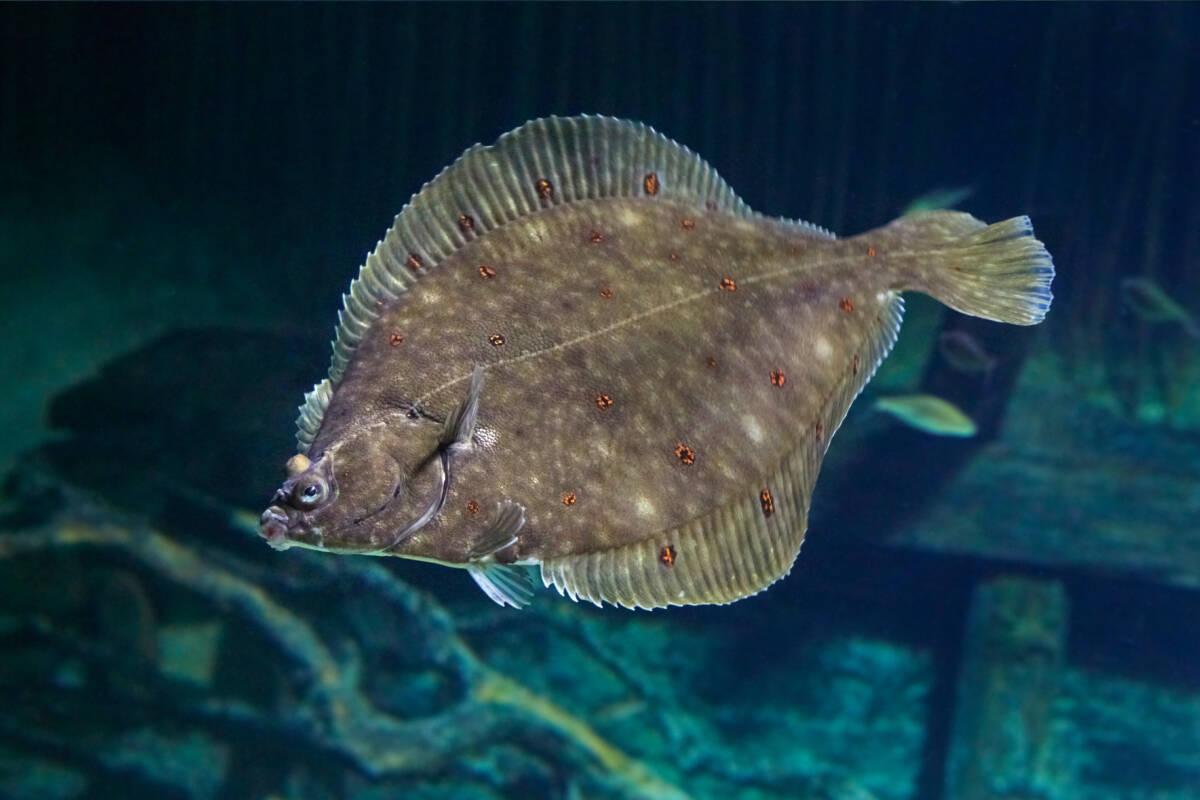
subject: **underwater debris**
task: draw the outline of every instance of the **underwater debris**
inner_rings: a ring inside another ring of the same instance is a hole
[[[1121,288],[1125,304],[1139,319],[1151,324],[1179,324],[1192,338],[1200,338],[1200,327],[1195,316],[1171,297],[1153,279],[1134,277],[1121,280]]]
[[[935,436],[956,437],[973,437],[977,432],[977,427],[974,421],[958,408],[944,399],[929,394],[913,394],[898,396],[882,397],[876,400],[874,407],[894,417],[909,427]]]
[[[757,593],[788,573],[804,539],[811,496],[826,448],[851,404],[894,344],[903,313],[902,291],[921,291],[963,313],[1011,324],[1040,323],[1051,303],[1052,260],[1024,216],[988,225],[965,213],[937,211],[902,218],[876,230],[841,241],[815,225],[755,215],[699,156],[641,124],[601,117],[535,119],[485,147],[473,147],[416,195],[352,282],[340,316],[329,375],[306,396],[298,424],[297,447],[312,460],[306,473],[288,476],[262,515],[262,532],[272,546],[405,557],[465,568],[495,602],[520,608],[530,600],[522,566],[540,567],[542,583],[572,598],[633,608],[726,603]],[[620,405],[600,416],[583,403],[556,404],[564,386],[610,386],[621,380]],[[485,519],[451,512],[469,497],[504,511]],[[380,330],[408,331],[402,359],[381,346]],[[533,486],[587,486],[578,506]],[[595,441],[611,441],[630,460],[617,466],[596,455]],[[482,257],[505,277],[482,288],[475,276]],[[762,484],[795,486],[763,505]],[[721,371],[701,368],[700,360],[719,349]],[[423,254],[416,269],[398,263],[402,253]],[[475,221],[468,238],[457,223],[465,212]],[[942,425],[942,435],[965,435],[962,425]],[[603,162],[605,170],[581,171],[574,165]],[[512,411],[542,408],[533,420]],[[521,268],[506,267],[519,252]]]
[[[936,188],[919,196],[911,201],[901,212],[902,216],[931,211],[953,209],[973,195],[975,191],[974,187],[965,186],[952,188]]]
[[[319,629],[260,586],[156,530],[98,521],[95,508],[68,510],[43,527],[30,530],[0,530],[0,561],[77,548],[106,550],[117,553],[163,581],[220,609],[229,622],[247,625],[262,637],[295,683],[284,706],[260,709],[240,700],[200,697],[161,690],[162,677],[147,671],[141,683],[157,690],[152,696],[158,714],[186,718],[195,730],[240,731],[244,737],[276,736],[294,750],[311,750],[313,759],[335,753],[370,777],[421,775],[497,743],[514,744],[513,730],[532,730],[535,741],[549,735],[558,741],[557,756],[566,760],[571,769],[593,774],[622,789],[622,795],[647,800],[688,800],[689,795],[599,735],[588,722],[483,663],[457,632],[449,614],[430,598],[405,585],[371,559],[339,560],[335,572],[389,605],[418,627],[419,635],[405,646],[425,654],[432,665],[452,673],[468,690],[459,701],[431,717],[399,718],[376,706],[362,685],[360,654],[339,634],[336,642],[327,642]],[[87,764],[82,744],[58,738],[46,744]],[[76,649],[94,659],[105,659],[107,652]],[[93,665],[104,671],[112,666],[102,660]],[[181,787],[179,796],[193,796]]]

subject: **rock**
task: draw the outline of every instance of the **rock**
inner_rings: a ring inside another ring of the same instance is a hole
[[[222,630],[222,625],[218,620],[196,623],[180,623],[164,626],[158,630],[157,649],[160,669],[165,675],[203,686],[211,685],[215,669]]]
[[[170,332],[139,349],[110,362],[94,377],[56,396],[49,407],[49,425],[67,438],[44,446],[42,454],[56,472],[76,484],[97,490],[109,499],[143,512],[150,508],[169,513],[171,502],[179,500],[178,486],[236,506],[257,508],[275,487],[285,459],[294,452],[295,413],[304,392],[325,373],[326,336],[208,327]]]

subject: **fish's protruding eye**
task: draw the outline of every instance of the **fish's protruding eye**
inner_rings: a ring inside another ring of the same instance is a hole
[[[312,510],[323,502],[327,494],[327,488],[323,480],[315,476],[310,482],[298,483],[293,491],[293,499],[297,506],[304,510]]]

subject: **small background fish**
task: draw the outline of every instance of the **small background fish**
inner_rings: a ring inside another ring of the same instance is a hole
[[[937,188],[919,196],[907,204],[901,213],[907,215],[924,212],[958,208],[960,204],[972,196],[975,191],[974,187],[966,186],[950,188]]]
[[[906,425],[935,436],[970,437],[976,435],[977,427],[973,420],[954,405],[941,398],[930,395],[918,394],[886,397],[876,399],[875,408],[896,418]]]
[[[1200,338],[1200,328],[1194,315],[1167,294],[1160,285],[1148,278],[1126,278],[1120,283],[1126,304],[1139,319],[1152,324],[1177,324],[1187,333],[1194,338]]]
[[[961,330],[944,331],[938,338],[938,352],[952,368],[966,374],[982,374],[988,380],[997,363],[997,358],[988,352],[980,341],[968,332]]]

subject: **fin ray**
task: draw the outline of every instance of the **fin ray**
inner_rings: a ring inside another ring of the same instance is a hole
[[[482,366],[476,366],[472,373],[466,396],[447,416],[440,439],[440,444],[445,447],[464,447],[470,444],[476,426],[482,389],[484,372]]]
[[[995,321],[1021,325],[1034,325],[1042,321],[1052,301],[1053,262],[1043,243],[1034,237],[1030,218],[1021,216],[988,225],[963,212],[933,211],[903,217],[882,229],[880,234],[897,238],[906,253],[898,258],[902,289],[912,288],[928,294],[961,313]]]
[[[481,534],[479,539],[468,553],[468,558],[473,561],[486,558],[514,543],[525,522],[525,508],[521,505],[507,499],[497,504],[496,511],[488,525]]]
[[[472,564],[467,566],[467,571],[482,591],[494,602],[503,607],[510,606],[517,609],[521,609],[529,605],[533,596],[533,587],[526,569],[520,566],[499,564],[494,562],[483,564]]]

